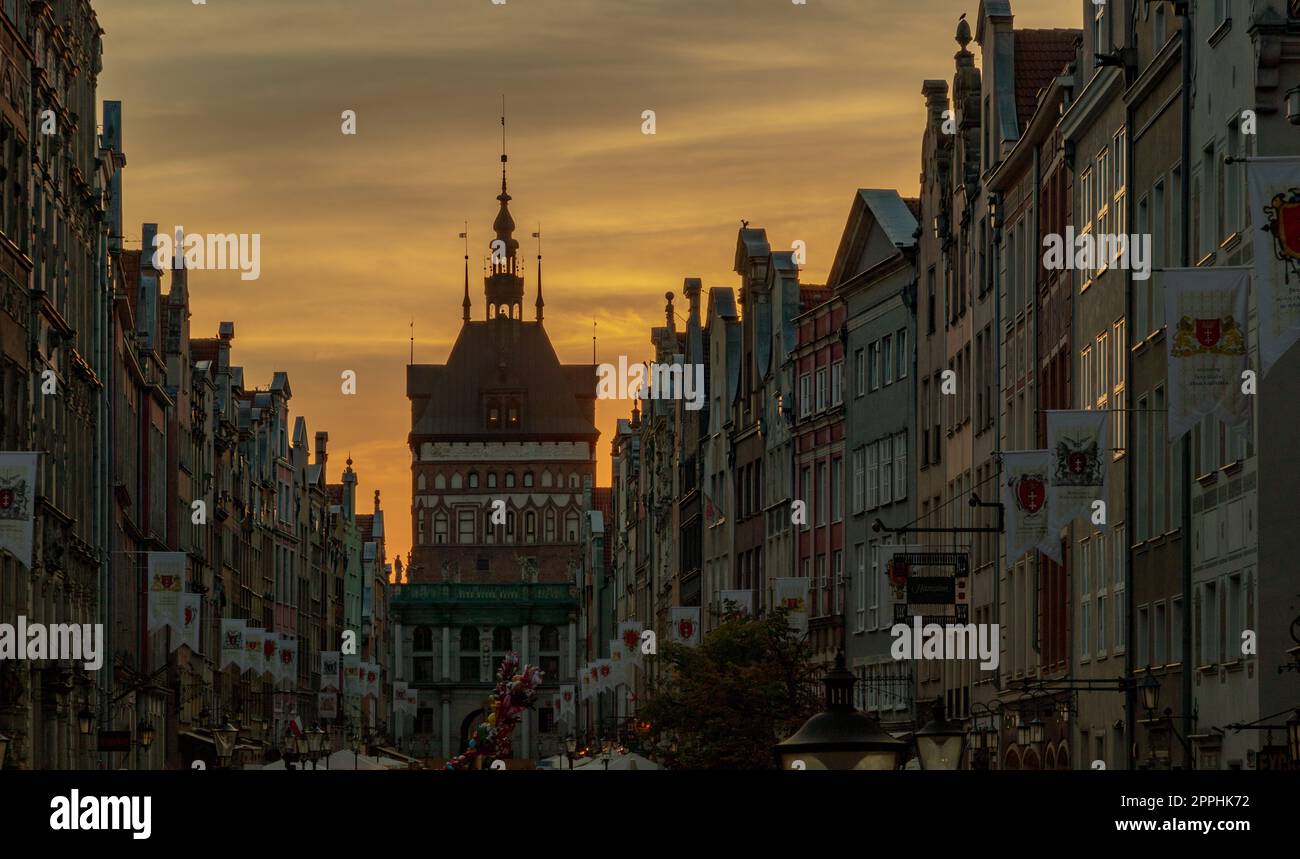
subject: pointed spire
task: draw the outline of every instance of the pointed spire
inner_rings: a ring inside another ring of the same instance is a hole
[[[536,320],[539,322],[543,321],[544,303],[542,289],[542,265],[541,242],[541,231],[539,222],[538,227],[538,231],[532,234],[538,241],[537,264],[537,296],[535,305],[536,307]]]
[[[462,305],[463,307],[463,320],[467,322],[471,319],[471,303],[469,295],[468,270],[468,262],[469,258],[468,249],[468,225],[465,221],[466,230],[458,235],[465,240],[464,265],[464,296]]]

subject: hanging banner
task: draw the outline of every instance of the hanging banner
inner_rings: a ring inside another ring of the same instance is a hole
[[[589,663],[584,665],[579,674],[580,682],[580,700],[585,701],[589,701],[593,693],[595,675]]]
[[[624,658],[629,664],[642,665],[641,638],[643,630],[642,622],[633,620],[620,622],[618,635],[622,643]],[[632,672],[628,671],[626,676],[630,679]]]
[[[809,617],[808,602],[810,579],[801,577],[790,577],[773,579],[774,606],[788,609],[789,623],[792,629],[801,634],[807,634]]]
[[[418,689],[414,686],[408,685],[404,699],[406,711],[413,715],[417,715],[418,711]]]
[[[559,694],[560,708],[558,716],[560,722],[564,723],[572,731],[576,723],[576,692],[574,684],[561,684]]]
[[[1109,410],[1047,410],[1046,415],[1047,449],[1052,460],[1048,484],[1048,515],[1050,533],[1056,533],[1079,516],[1092,517],[1094,502],[1107,502],[1106,479],[1111,457],[1108,427],[1110,415]],[[1094,527],[1103,527],[1105,523],[1097,523]]]
[[[278,661],[280,667],[276,681],[279,686],[292,690],[297,687],[297,666],[298,644],[296,636],[283,636],[279,643]]]
[[[265,663],[264,650],[264,640],[267,632],[260,627],[250,626],[245,627],[244,636],[244,658],[241,665],[242,672],[252,672],[254,679],[260,678],[263,672]]]
[[[1062,556],[1059,533],[1049,526],[1048,487],[1051,458],[1048,450],[1026,451],[1010,451],[1002,453],[1002,501],[1004,513],[1007,565],[1012,565],[1027,552],[1038,549],[1061,564]]]
[[[394,681],[392,685],[393,689],[392,711],[396,714],[406,712],[406,703],[407,681]]]
[[[232,666],[242,671],[246,620],[222,619],[221,653],[219,670],[223,671]]]
[[[179,627],[174,631],[172,641],[172,650],[177,650],[183,645],[188,647],[192,653],[200,653],[201,611],[202,595],[195,593],[182,593]]]
[[[320,690],[340,690],[340,651],[321,651],[320,656]]]
[[[610,656],[608,660],[610,670],[609,674],[610,678],[609,685],[611,689],[621,684],[630,685],[632,681],[631,663],[619,639],[611,639],[609,643]]]
[[[14,452],[0,452],[0,551],[7,550],[21,563],[30,570],[32,563],[37,464],[38,453]]]
[[[344,655],[342,660],[343,668],[343,693],[350,697],[358,697],[362,694],[361,683],[361,666],[359,657],[355,655]]]
[[[148,632],[154,632],[168,626],[175,632],[179,632],[181,616],[181,597],[183,593],[186,563],[186,553],[150,552],[147,556],[148,596]]]
[[[1261,375],[1266,375],[1271,368],[1300,337],[1300,157],[1250,158],[1246,160],[1254,250],[1254,268]]]
[[[336,693],[332,692],[320,692],[318,695],[318,701],[317,716],[321,719],[337,719],[338,715],[338,697]]]
[[[734,603],[734,609],[738,611],[743,615],[753,615],[753,590],[720,590],[720,607],[723,613],[732,608],[728,603]]]
[[[281,670],[279,653],[281,641],[279,633],[268,630],[264,633],[262,641],[263,663],[261,667],[261,674],[271,681],[273,686],[277,685]]]
[[[670,640],[693,647],[700,643],[700,607],[675,607],[670,609]]]
[[[362,663],[362,668],[364,672],[363,695],[366,697],[374,697],[378,701],[380,690],[380,678],[379,665],[372,663]]]
[[[1177,441],[1205,416],[1214,415],[1231,427],[1248,424],[1251,412],[1250,396],[1242,392],[1243,374],[1249,367],[1247,332],[1249,269],[1204,267],[1158,271],[1164,291],[1169,329],[1165,339],[1168,371],[1168,438]]]

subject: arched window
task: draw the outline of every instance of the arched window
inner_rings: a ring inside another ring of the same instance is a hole
[[[541,630],[539,640],[539,650],[543,652],[551,652],[559,650],[559,633],[558,628],[551,626],[544,626]]]
[[[565,525],[565,530],[568,542],[577,542],[579,529],[579,517],[576,511],[571,510],[566,514]]]
[[[523,476],[523,487],[530,488],[534,486],[534,477],[532,471],[526,471]]]
[[[479,488],[479,476],[477,472],[471,471],[468,476],[468,484],[469,488]]]
[[[446,544],[448,533],[448,519],[446,513],[442,511],[438,511],[434,517],[434,540],[435,544]]]
[[[462,478],[459,473],[452,473],[450,488],[455,489],[461,489],[463,484]]]
[[[549,543],[555,542],[556,538],[556,517],[554,508],[547,508],[545,515],[545,541]]]
[[[580,488],[580,476],[576,473],[571,473],[569,476],[569,488],[574,489]]]
[[[493,651],[496,653],[502,653],[510,651],[513,647],[512,634],[511,628],[499,626],[494,628],[493,633]]]
[[[480,637],[479,631],[476,627],[470,626],[464,626],[460,632],[460,649],[462,654],[471,653],[478,653]]]
[[[417,490],[424,491],[426,488],[427,483],[425,474],[421,473],[417,478]]]
[[[488,472],[486,482],[487,488],[497,488],[497,474],[494,472]]]
[[[424,511],[420,511],[418,515],[418,543],[423,544],[426,542],[426,521],[427,515]]]
[[[445,476],[441,473],[435,474],[434,483],[435,489],[446,489],[446,481]]]
[[[504,484],[506,488],[514,488],[516,485],[516,478],[514,472],[506,472],[504,479]]]
[[[515,512],[512,510],[508,510],[506,518],[506,535],[508,541],[513,542],[515,534],[516,526]]]
[[[553,486],[553,478],[551,472],[548,470],[543,470],[541,474],[541,486],[545,488],[549,488]]]
[[[433,650],[433,631],[431,627],[424,625],[415,627],[413,650],[416,652],[425,652]]]
[[[525,514],[525,541],[531,543],[536,541],[536,513],[528,510]]]

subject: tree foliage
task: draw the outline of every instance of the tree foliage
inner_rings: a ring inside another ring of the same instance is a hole
[[[790,627],[786,610],[779,608],[760,620],[732,613],[695,648],[676,643],[661,646],[659,658],[665,666],[638,713],[652,724],[652,736],[661,750],[676,745],[676,751],[662,755],[667,765],[684,768],[754,769],[775,767],[772,746],[798,729],[820,706],[807,641]]]

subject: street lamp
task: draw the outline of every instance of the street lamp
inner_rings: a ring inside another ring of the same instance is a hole
[[[577,739],[576,734],[565,737],[565,744],[566,756],[569,762],[571,771],[573,770],[577,751]]]
[[[943,699],[939,696],[933,705],[931,721],[915,733],[918,755],[923,770],[955,770],[960,768],[964,749],[965,733],[958,722],[949,722],[944,715]]]
[[[317,769],[317,764],[321,756],[326,736],[326,734],[318,722],[307,735],[309,755],[313,765],[313,770]]]
[[[153,742],[155,730],[151,723],[142,718],[138,724],[138,739],[140,747],[146,751],[150,748]]]
[[[80,733],[84,736],[88,736],[93,733],[95,716],[88,708],[84,707],[78,714]]]
[[[1037,714],[1029,726],[1029,742],[1031,746],[1037,750],[1041,748],[1045,738],[1045,724]]]
[[[851,702],[855,678],[845,667],[844,653],[837,653],[835,667],[824,677],[825,705],[823,711],[814,715],[793,735],[775,746],[774,754],[781,769],[865,770],[894,770],[899,768],[905,757],[907,745],[883,732],[876,720],[856,710]]]
[[[1142,696],[1143,706],[1148,712],[1148,718],[1153,718],[1154,712],[1158,709],[1160,686],[1148,667],[1146,672],[1146,676],[1139,688]]]
[[[219,768],[229,768],[231,761],[239,730],[228,721],[221,727],[213,727],[212,731],[217,751],[217,760]]]

